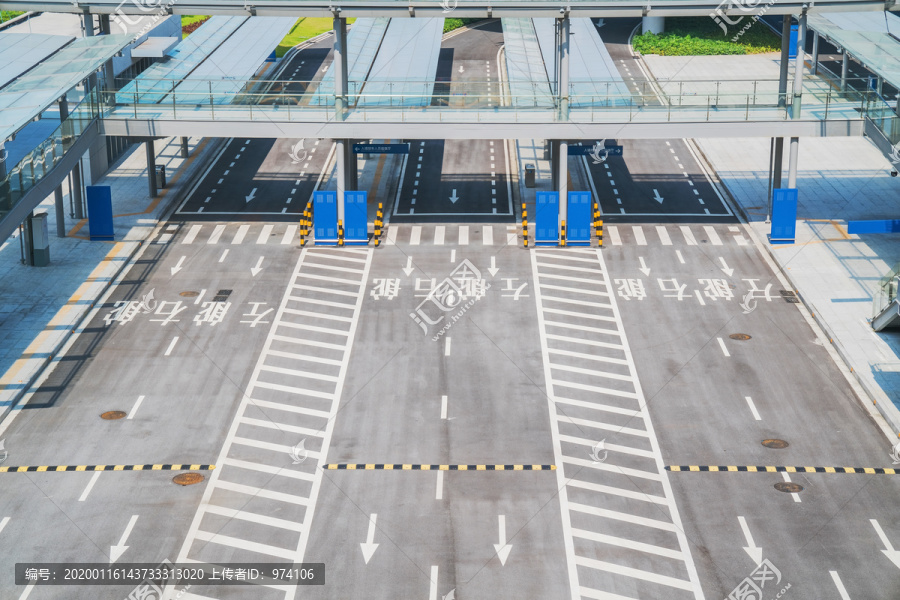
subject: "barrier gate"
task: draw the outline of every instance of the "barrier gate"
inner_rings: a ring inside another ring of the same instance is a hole
[[[537,192],[536,196],[535,217],[535,246],[559,245],[559,192]]]
[[[345,191],[344,196],[344,233],[345,237],[344,241],[345,245],[368,245],[367,218],[367,191]]]
[[[338,241],[337,204],[337,195],[335,191],[318,191],[314,193],[313,201],[314,205],[313,218],[313,225],[316,245],[337,245]]]
[[[591,210],[591,196],[590,192],[577,192],[573,191],[568,193],[568,207],[566,229],[566,241],[567,245],[578,246],[590,246],[592,217]]]

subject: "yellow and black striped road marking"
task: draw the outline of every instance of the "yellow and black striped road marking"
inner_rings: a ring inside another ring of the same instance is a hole
[[[785,472],[790,473],[826,473],[859,474],[900,475],[900,469],[876,467],[827,467],[775,466],[737,466],[733,465],[727,466],[705,465],[688,465],[686,466],[666,466],[666,470],[674,472],[742,472],[765,473]]]
[[[550,465],[480,464],[446,464],[442,465],[434,464],[376,464],[354,463],[339,463],[335,464],[327,464],[324,468],[328,470],[386,470],[461,471],[541,471],[556,470],[556,465]]]
[[[56,466],[0,466],[0,473],[45,472],[85,472],[108,471],[174,471],[183,470],[206,471],[215,469],[215,465],[193,464],[148,464],[144,465],[78,465]]]

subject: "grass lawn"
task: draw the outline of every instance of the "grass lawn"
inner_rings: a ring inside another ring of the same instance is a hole
[[[181,22],[183,39],[198,28],[205,21],[211,17],[208,16],[193,15],[191,16],[181,16]]]
[[[651,33],[635,36],[633,40],[634,49],[643,54],[657,54],[666,56],[715,55],[740,55],[780,51],[780,39],[763,23],[753,21],[750,16],[746,16],[737,25],[729,27],[727,36],[711,18],[701,17],[666,18],[665,25],[666,31],[659,36]],[[750,28],[744,29],[748,24]]]
[[[462,27],[470,23],[484,20],[480,18],[445,18],[443,28],[443,33],[447,33],[451,31]]]
[[[276,56],[281,57],[285,55],[288,50],[302,42],[332,29],[333,21],[331,18],[299,18],[287,36],[281,42],[276,49]],[[348,18],[346,23],[350,24],[356,20],[353,18]]]
[[[4,22],[21,15],[25,13],[22,11],[0,11],[0,22]]]

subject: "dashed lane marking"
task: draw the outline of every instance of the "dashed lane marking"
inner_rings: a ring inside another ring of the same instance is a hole
[[[557,469],[555,465],[545,464],[532,465],[518,464],[389,464],[367,463],[334,463],[323,466],[328,470],[391,470],[454,471],[548,471]]]
[[[784,472],[789,473],[818,473],[841,474],[864,474],[887,475],[900,475],[900,469],[877,467],[833,467],[811,466],[764,466],[742,465],[668,465],[665,469],[672,472],[735,472],[768,473]]]

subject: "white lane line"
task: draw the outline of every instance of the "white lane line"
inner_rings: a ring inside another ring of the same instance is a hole
[[[842,600],[851,600],[851,599],[844,585],[836,571],[829,571],[829,572],[834,583]]]
[[[451,339],[448,335],[448,337],[446,337],[445,346],[445,350],[444,355],[446,356],[450,356],[451,352]]]
[[[640,492],[587,482],[576,479],[572,479],[566,484],[570,487],[576,487],[606,494],[611,494],[621,496],[626,498],[649,502],[662,505],[667,505],[667,500],[662,497],[650,495]]]
[[[35,586],[36,584],[34,583],[30,583],[25,589],[22,594],[19,598],[19,600],[26,600]]]
[[[582,504],[573,502],[569,502],[569,506],[570,510],[601,517],[634,524],[672,532],[676,531],[675,525],[666,521],[658,520],[631,514]]]
[[[436,226],[434,234],[434,245],[443,245],[445,236],[445,226]]]
[[[444,472],[438,469],[437,474],[436,489],[436,493],[435,500],[441,500],[443,495],[443,478]]]
[[[606,226],[606,232],[610,239],[611,245],[622,245],[622,243],[617,226]]]
[[[0,532],[1,534],[3,530],[10,520],[10,517],[4,517],[0,522]]]
[[[219,479],[216,483],[218,489],[222,489],[231,491],[253,497],[264,498],[292,504],[305,506],[309,505],[309,499],[305,497],[274,491],[253,486],[245,485]]]
[[[419,245],[421,240],[421,236],[422,226],[413,226],[411,229],[410,245]]]
[[[387,240],[386,245],[396,245],[396,241],[398,230],[396,226],[389,226],[387,232]]]
[[[647,242],[642,228],[641,226],[634,226],[632,227],[635,239],[636,244],[642,246],[646,246]]]
[[[204,541],[261,554],[264,554],[288,560],[292,560],[295,551],[292,549],[287,549],[265,544],[245,540],[215,533],[206,532],[198,529],[194,535],[197,540]]]
[[[684,580],[639,569],[627,567],[618,564],[576,556],[575,560],[577,564],[586,567],[634,578],[640,580],[672,587],[688,591],[695,591],[693,582],[689,580]]]
[[[250,512],[223,507],[214,504],[207,505],[208,512],[233,519],[237,519],[283,529],[299,532],[303,531],[303,524],[295,522]]]
[[[672,242],[668,233],[664,226],[656,226],[656,230],[660,239],[662,245],[667,246],[671,246]]]
[[[493,226],[483,226],[483,236],[482,234],[483,241],[483,245],[488,246],[493,245]]]
[[[441,401],[441,419],[447,419],[448,407],[448,397],[444,394]]]
[[[517,246],[518,239],[518,235],[515,233],[507,233],[507,245],[513,247]],[[496,212],[496,209],[493,211]]]
[[[125,420],[131,420],[134,416],[141,405],[145,397],[144,395],[140,395],[127,416]]]
[[[683,555],[680,551],[644,543],[624,538],[578,529],[573,529],[573,535],[577,537],[629,549],[661,556],[678,560],[683,560]]]
[[[697,245],[697,242],[692,232],[688,226],[680,226],[680,229],[685,239],[686,245]]]
[[[432,566],[430,576],[430,585],[429,600],[437,600],[438,572],[438,566]]]
[[[451,263],[455,263],[456,261],[456,249],[452,249],[451,251],[450,260]]]
[[[462,224],[459,228],[458,245],[469,245],[469,227]]]
[[[722,242],[714,228],[711,226],[704,226],[704,229],[712,245],[721,246]]]
[[[79,498],[78,502],[84,502],[87,498],[95,484],[97,480],[101,474],[101,471],[96,471],[93,475],[90,480],[83,492]]]
[[[720,337],[718,338],[717,338],[719,345],[723,353],[726,357],[730,357],[730,354],[722,338]]]
[[[199,233],[202,227],[201,225],[193,225],[181,243],[186,244],[191,244],[195,239]]]
[[[695,290],[695,295],[702,306],[705,306],[706,304],[703,298],[702,294],[699,290]]]
[[[287,245],[291,244],[296,234],[297,229],[297,225],[289,225],[286,229],[281,242],[282,245]]]
[[[241,244],[243,241],[251,226],[245,224],[240,226],[232,241],[232,244]]]
[[[164,354],[164,356],[169,356],[174,348],[179,338],[178,336],[174,336],[174,337],[171,342]]]
[[[229,252],[229,249],[226,248],[223,252],[218,261],[220,263],[224,262],[224,261],[226,257]]]
[[[256,243],[259,244],[266,244],[270,236],[274,226],[270,224],[263,226]]]
[[[194,303],[195,305],[199,305],[207,290],[206,288],[203,288],[198,295]]]
[[[791,497],[792,496],[795,503],[798,503],[802,502],[800,498],[798,493],[791,493]],[[782,472],[782,474],[784,481],[790,483],[791,481],[789,474],[786,472]]]
[[[746,396],[745,399],[756,421],[762,420],[752,399],[750,396]]]
[[[679,261],[681,264],[685,264],[685,261],[680,251],[681,250],[676,250],[676,255],[679,260]]]

